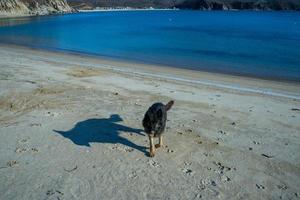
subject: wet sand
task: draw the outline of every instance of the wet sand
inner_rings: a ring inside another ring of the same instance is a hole
[[[177,69],[167,67],[108,60],[69,54],[47,52],[12,46],[0,46],[0,199],[300,199],[300,169],[300,85],[296,83],[279,82]],[[142,130],[141,121],[146,110],[153,102],[161,101],[165,103],[171,99],[175,100],[175,104],[168,114],[167,128],[164,136],[165,146],[157,150],[155,158],[148,157],[148,138]]]

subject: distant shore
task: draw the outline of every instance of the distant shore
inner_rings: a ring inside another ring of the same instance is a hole
[[[175,8],[173,9],[164,8],[166,9],[161,8],[163,9],[155,8],[101,8],[99,9],[90,9],[84,10],[84,9],[82,10],[80,9],[77,11],[82,12],[96,12],[113,11],[153,11],[160,10],[158,11],[169,10],[180,10]]]
[[[98,8],[92,9],[77,9],[72,12],[68,12],[64,13],[62,12],[47,14],[16,14],[12,13],[6,14],[0,14],[0,19],[6,18],[10,18],[29,17],[40,16],[59,15],[81,13],[96,12],[125,11],[160,11],[181,10],[185,10],[204,11],[217,11],[217,10],[203,9],[191,9],[171,8],[123,8],[115,8],[111,7],[113,8],[104,8],[96,9]],[[282,10],[264,9],[227,9],[223,10],[219,10],[220,11],[259,11],[263,12],[278,11],[300,11],[298,10]]]

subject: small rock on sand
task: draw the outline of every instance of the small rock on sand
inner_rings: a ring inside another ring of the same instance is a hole
[[[221,181],[225,182],[229,182],[231,179],[227,176],[223,175],[222,177],[221,175]]]
[[[168,148],[167,153],[173,153],[175,151],[170,149],[169,149]]]
[[[226,132],[221,130],[217,132],[221,133],[220,134],[226,135]]]
[[[216,182],[215,181],[211,181],[211,185],[213,186],[217,186]]]
[[[190,169],[182,169],[182,172],[186,173],[187,175],[191,175],[193,171]]]
[[[193,130],[189,128],[189,129],[186,130],[186,132],[191,133],[193,132]]]
[[[38,149],[36,148],[31,148],[32,152],[33,152],[37,153],[38,151]]]
[[[300,109],[296,108],[293,108],[290,110],[295,111],[300,111]]]
[[[267,158],[273,158],[275,156],[271,156],[266,154],[260,154],[263,156]]]
[[[16,148],[15,152],[18,153],[26,152],[28,150],[25,148]]]
[[[278,189],[285,190],[288,188],[286,185],[282,184],[283,185],[277,185]]]
[[[18,162],[14,160],[10,161],[8,161],[7,164],[8,167],[12,167],[18,164]]]
[[[265,189],[265,187],[264,186],[260,184],[256,184],[256,187],[259,189]]]
[[[150,166],[155,167],[160,167],[160,164],[157,162],[153,160],[149,160],[148,163]]]

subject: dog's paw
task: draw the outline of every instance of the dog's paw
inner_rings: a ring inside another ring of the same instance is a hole
[[[150,157],[154,157],[155,155],[155,153],[154,152],[150,152],[149,155]]]

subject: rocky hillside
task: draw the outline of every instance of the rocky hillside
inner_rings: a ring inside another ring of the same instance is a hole
[[[241,10],[245,9],[266,10],[300,10],[300,0],[68,0],[68,3],[72,6],[78,9],[92,9],[96,7],[107,7],[112,8],[121,7],[144,8],[154,7],[155,8],[174,8],[174,7],[182,9],[195,9],[218,10],[236,9]]]
[[[73,9],[69,6],[66,0],[0,0],[0,16],[13,16],[34,15],[43,15],[52,14],[63,13],[72,12]]]

